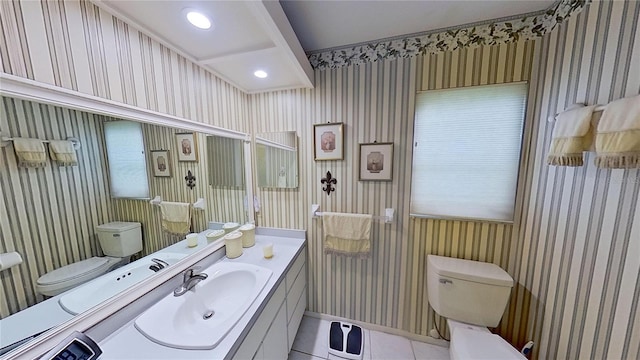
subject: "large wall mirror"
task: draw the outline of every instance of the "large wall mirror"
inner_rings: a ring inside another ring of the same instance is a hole
[[[105,137],[105,124],[122,121],[118,118],[3,96],[0,103],[0,130],[2,137],[19,137],[53,140],[75,137],[81,146],[75,151],[77,166],[60,166],[49,157],[49,144],[42,167],[19,167],[13,141],[4,141],[0,150],[0,186],[3,196],[0,202],[0,254],[18,252],[23,262],[0,271],[0,326],[1,354],[70,319],[79,312],[61,305],[60,298],[91,283],[82,281],[65,292],[50,296],[42,295],[37,284],[39,279],[65,266],[103,258],[104,254],[98,240],[97,227],[114,221],[141,223],[142,250],[133,254],[132,261],[141,260],[172,246],[184,238],[163,232],[161,208],[150,203],[150,199],[160,195],[163,201],[191,203],[204,198],[202,209],[191,209],[190,231],[199,232],[208,228],[210,222],[246,222],[248,218],[244,203],[247,195],[246,181],[236,182],[233,187],[211,186],[212,165],[219,171],[232,174],[238,179],[251,178],[250,174],[238,173],[250,167],[242,165],[243,134],[238,133],[234,142],[241,153],[227,164],[240,162],[240,166],[228,169],[211,156],[209,144],[210,134],[192,129],[176,128],[140,122],[147,176],[136,174],[137,180],[148,185],[148,197],[140,199],[114,197],[110,182],[109,162]],[[116,268],[92,280],[105,279],[105,286],[87,293],[81,293],[82,311],[124,290],[121,284],[110,286],[123,279]],[[144,275],[127,275],[128,287],[137,281],[163,273],[146,262],[140,268]],[[159,260],[172,264],[191,253],[179,251]],[[189,173],[195,179],[191,188],[185,178]],[[218,140],[225,143],[231,139],[216,135]],[[127,137],[118,140],[129,142]]]
[[[295,131],[262,133],[256,135],[256,167],[257,185],[261,188],[288,189],[294,189],[298,187],[298,145],[297,136]]]

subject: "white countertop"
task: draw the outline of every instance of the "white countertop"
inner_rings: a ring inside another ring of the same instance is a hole
[[[230,357],[240,344],[259,315],[259,311],[264,307],[279,283],[284,280],[284,275],[297,255],[302,251],[305,243],[305,238],[280,237],[261,235],[256,235],[256,245],[250,248],[245,248],[243,255],[235,259],[222,258],[219,262],[227,262],[248,263],[264,267],[273,271],[273,275],[267,283],[264,289],[247,311],[219,344],[212,350],[186,350],[167,347],[153,342],[140,333],[134,326],[135,316],[124,326],[99,343],[103,353],[100,359],[214,359],[221,359]],[[266,243],[274,243],[274,256],[270,259],[264,259],[262,249]]]
[[[59,303],[59,298],[67,293],[63,293],[45,300],[19,312],[0,320],[0,348],[10,345],[22,340],[41,333],[51,328],[59,325],[75,317],[63,309]],[[121,271],[136,267],[141,262],[148,261],[159,254],[163,253],[184,254],[185,257],[198,251],[204,248],[208,243],[204,234],[210,230],[205,230],[199,234],[198,245],[192,248],[187,247],[186,240],[183,240],[124,266],[113,271]],[[106,276],[110,274],[107,273],[101,276]],[[79,286],[91,283],[91,281]],[[70,292],[79,287],[69,290]]]

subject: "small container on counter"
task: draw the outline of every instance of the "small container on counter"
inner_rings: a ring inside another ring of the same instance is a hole
[[[189,247],[196,247],[198,244],[198,234],[196,233],[191,233],[186,235],[187,245]]]
[[[237,231],[238,232],[233,232],[228,234],[224,236],[224,240],[225,244],[227,258],[231,259],[236,258],[242,255],[243,251],[242,241],[243,235],[241,232]]]
[[[269,259],[273,257],[273,243],[269,243],[263,246],[263,252],[264,258]]]
[[[227,234],[232,232],[236,230],[240,227],[240,224],[235,222],[228,222],[224,224],[223,224],[222,228]]]
[[[243,237],[242,246],[246,248],[251,247],[255,245],[255,225],[249,223],[239,227],[239,231],[243,233]]]
[[[224,230],[220,229],[216,230],[207,231],[206,236],[208,243],[211,243],[221,238],[226,234]]]

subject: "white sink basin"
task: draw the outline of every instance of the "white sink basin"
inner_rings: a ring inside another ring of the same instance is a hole
[[[185,254],[169,253],[160,253],[136,261],[132,263],[116,269],[97,278],[87,283],[81,285],[67,292],[58,300],[61,307],[66,311],[74,315],[81,313],[136,284],[156,273],[148,267],[154,264],[151,260],[151,257],[166,261],[169,265],[174,264],[186,256]]]
[[[172,293],[161,300],[135,320],[135,327],[150,340],[165,346],[183,349],[211,349],[216,347],[244,314],[262,291],[272,274],[271,270],[254,265],[238,263],[223,262],[212,265],[203,272],[209,275],[207,279],[200,281],[194,288],[183,295],[177,297]]]

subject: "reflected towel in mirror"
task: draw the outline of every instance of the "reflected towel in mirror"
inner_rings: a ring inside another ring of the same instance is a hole
[[[190,204],[188,203],[168,202],[164,201],[160,203],[162,218],[162,230],[170,234],[177,235],[184,235],[190,232],[191,212]]]
[[[77,166],[78,162],[75,149],[72,142],[67,140],[49,140],[49,148],[50,156],[53,161],[56,161],[59,166]]]
[[[18,165],[21,167],[29,167],[34,168],[46,166],[46,152],[42,140],[27,138],[14,138],[13,141],[15,152],[18,159]]]

